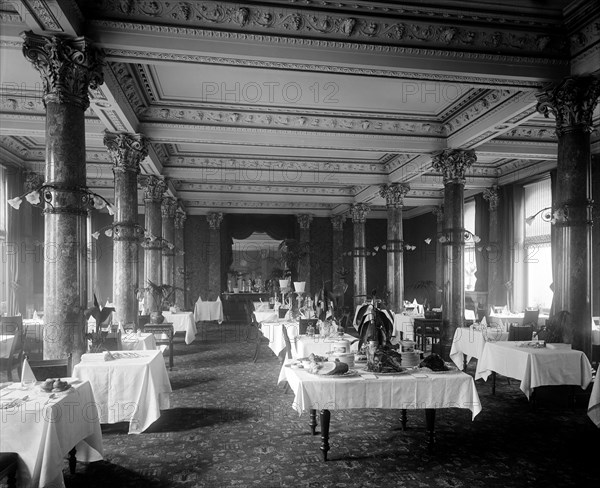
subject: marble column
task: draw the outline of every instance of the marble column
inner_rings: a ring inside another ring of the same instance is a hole
[[[163,284],[162,277],[162,221],[161,206],[163,195],[166,190],[166,184],[162,178],[154,175],[148,175],[140,178],[140,184],[144,192],[145,218],[145,238],[142,245],[144,248],[144,280],[143,287],[148,287],[148,280],[158,285]],[[145,297],[147,308],[150,313],[159,311],[154,299],[151,293],[147,291]]]
[[[354,298],[354,306],[361,305],[367,298],[366,261],[366,249],[365,230],[366,216],[370,209],[369,205],[364,203],[351,204],[349,211],[353,222],[353,235],[354,239],[353,258]]]
[[[219,212],[208,213],[206,218],[209,225],[209,240],[208,273],[208,289],[209,295],[208,300],[215,300],[219,297],[222,290],[221,275],[221,237],[220,228],[223,218],[223,213]]]
[[[331,287],[333,291],[339,295],[338,306],[342,309],[344,306],[344,292],[347,287],[346,280],[346,275],[344,274],[343,257],[343,226],[346,219],[346,215],[335,215],[331,217],[332,229],[332,276]]]
[[[165,284],[175,286],[175,217],[177,209],[177,202],[175,198],[169,197],[164,197],[161,205],[162,221],[162,236],[164,240],[162,251],[162,282]]]
[[[138,302],[136,294],[139,285],[138,274],[138,249],[140,234],[140,229],[138,225],[138,203],[137,180],[140,169],[140,163],[148,154],[147,142],[144,136],[140,134],[117,133],[105,132],[104,142],[113,163],[115,204],[115,210],[113,228],[113,301],[115,308],[115,320],[124,324],[131,324],[136,322],[138,311]]]
[[[86,186],[85,110],[89,107],[88,88],[94,89],[103,83],[103,62],[100,52],[85,38],[42,36],[29,32],[23,34],[23,54],[39,73],[43,83],[43,101],[46,108],[46,122],[45,137],[46,147],[45,188],[42,195],[45,202],[44,217],[44,322],[44,359],[61,358],[72,352],[74,363],[79,362],[81,354],[86,351],[84,311],[87,306],[87,248],[86,241],[87,211],[92,201]]]
[[[502,280],[500,268],[501,264],[500,260],[501,256],[499,245],[499,233],[498,208],[500,197],[500,193],[497,184],[483,191],[483,198],[489,203],[489,235],[488,242],[483,251],[488,264],[488,282],[487,286],[488,292],[488,298],[487,303],[488,307],[501,304],[504,300],[505,290]]]
[[[181,310],[185,310],[185,291],[186,287],[185,278],[185,265],[184,256],[185,252],[184,247],[184,228],[186,217],[185,211],[178,209],[175,216],[175,282],[174,284],[177,289],[175,293],[175,303]]]
[[[432,161],[433,168],[442,173],[444,185],[444,219],[442,240],[443,250],[444,275],[443,280],[443,329],[440,353],[445,359],[449,359],[450,350],[456,328],[464,326],[464,241],[465,237],[464,220],[464,198],[465,172],[477,160],[474,150],[447,149],[435,156]]]
[[[555,267],[557,274],[554,278],[554,303],[556,312],[564,310],[570,312],[573,329],[572,348],[582,351],[591,359],[591,297],[592,293],[591,272],[592,255],[591,230],[592,225],[591,174],[591,160],[590,133],[592,129],[592,116],[600,95],[600,75],[590,76],[568,77],[550,89],[538,95],[538,110],[546,116],[550,114],[555,116],[558,141],[557,168],[557,179],[554,218],[557,248],[554,254],[556,260]]]
[[[404,277],[403,254],[404,249],[402,211],[404,202],[404,198],[410,190],[410,186],[405,183],[395,183],[388,185],[381,185],[379,193],[386,200],[387,214],[387,241],[386,245],[387,253],[387,286],[389,294],[388,308],[397,313],[402,311],[404,302]]]
[[[436,217],[436,235],[435,239],[436,267],[436,285],[435,306],[438,307],[443,303],[443,272],[444,268],[443,253],[443,245],[440,239],[443,234],[443,228],[444,214],[443,205],[438,205],[431,211]]]
[[[313,219],[313,216],[309,214],[296,215],[300,230],[299,239],[300,249],[310,249],[310,225]],[[306,285],[305,289],[308,293],[311,289],[311,267],[310,252],[305,255],[298,261],[298,274],[297,281],[304,281]]]

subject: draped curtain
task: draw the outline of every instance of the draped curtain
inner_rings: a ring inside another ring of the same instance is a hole
[[[550,225],[551,231],[550,230],[551,242],[550,240],[551,247],[552,273],[552,279],[556,280],[558,248],[557,245],[557,234],[555,230],[555,225]],[[557,173],[556,169],[554,169],[550,171],[551,185],[551,202],[552,208],[555,208],[556,200],[556,195]],[[554,281],[551,285],[553,289],[553,296],[550,309],[550,316],[553,316],[555,314],[554,305],[555,302],[554,297]]]
[[[475,243],[475,252],[476,266],[477,270],[475,274],[476,280],[474,290],[477,292],[483,292],[488,291],[488,264],[487,255],[477,249],[481,246],[485,246],[489,241],[489,206],[487,202],[483,197],[482,193],[475,196],[475,234],[481,238],[480,243]]]
[[[19,257],[21,246],[23,242],[21,226],[23,215],[19,212],[25,212],[29,210],[24,207],[30,204],[23,201],[20,211],[9,207],[7,213],[7,224],[6,245],[7,251],[5,255],[8,274],[8,289],[7,312],[9,316],[24,314],[24,301],[25,297],[21,290],[22,286],[22,282],[20,274]],[[22,171],[14,169],[6,172],[8,195],[10,199],[23,193],[24,176]]]

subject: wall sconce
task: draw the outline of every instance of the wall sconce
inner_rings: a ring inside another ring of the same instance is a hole
[[[552,207],[547,207],[540,210],[534,214],[530,216],[525,219],[525,223],[530,226],[531,226],[536,217],[541,214],[542,221],[549,222],[552,220]]]
[[[467,241],[471,240],[475,243],[479,243],[482,239],[477,235],[467,230],[464,230],[463,233],[464,240]],[[451,242],[451,238],[450,234],[444,234],[439,237],[438,241],[441,243]]]
[[[424,239],[424,241],[427,245],[431,245],[430,244],[432,241],[432,239],[428,237],[429,238]]]
[[[562,223],[568,220],[568,211],[567,204],[564,204],[556,208],[553,212],[553,207],[547,207],[540,210],[534,214],[526,218],[525,221],[527,225],[531,226],[536,217],[540,215],[543,221],[548,222],[552,224]]]
[[[101,209],[106,207],[110,215],[114,215],[114,208],[106,199],[86,188],[77,187],[71,188],[65,188],[52,185],[43,185],[33,191],[29,191],[19,196],[7,200],[8,204],[15,209],[18,210],[24,199],[32,205],[39,205],[42,201],[42,196],[44,202],[52,206],[52,193],[46,190],[52,189],[74,193],[80,195],[81,203],[86,206],[89,206],[96,209]]]

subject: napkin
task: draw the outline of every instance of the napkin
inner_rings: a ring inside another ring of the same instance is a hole
[[[21,383],[35,382],[36,380],[35,376],[28,362],[28,358],[25,358],[23,362],[21,377]]]
[[[39,317],[36,310],[34,310],[32,317],[33,320],[39,320]]]
[[[487,326],[487,321],[485,316],[484,316],[481,321],[481,326]]]

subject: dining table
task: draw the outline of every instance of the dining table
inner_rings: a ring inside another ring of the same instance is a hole
[[[220,324],[222,323],[224,318],[223,309],[223,305],[219,296],[215,301],[204,301],[199,297],[194,306],[193,318],[195,322],[202,321],[216,321]]]
[[[529,400],[535,388],[543,386],[574,385],[586,389],[592,378],[592,367],[586,355],[581,351],[571,349],[569,345],[543,345],[543,341],[498,341],[496,342],[486,342],[476,368],[475,379],[482,379],[486,381],[489,376],[493,374],[493,382],[492,390],[495,394],[495,377],[497,373],[510,378],[520,380],[520,388]]]
[[[488,325],[502,325],[507,332],[510,324],[515,323],[521,326],[524,318],[524,312],[518,313],[505,313],[494,313],[489,315],[488,318],[492,323]],[[542,326],[546,324],[546,320],[550,318],[548,314],[541,313],[538,315],[538,319],[537,323],[538,327]]]
[[[500,328],[489,327],[480,325],[474,325],[467,327],[458,327],[455,331],[449,356],[453,363],[460,369],[465,369],[472,358],[479,359],[482,355],[485,343],[491,341],[507,341],[508,337],[508,332]]]
[[[412,368],[396,374],[372,373],[359,366],[343,375],[318,375],[290,364],[285,369],[285,377],[282,381],[287,381],[294,394],[292,408],[300,414],[309,413],[311,431],[315,436],[317,423],[317,411],[320,411],[321,435],[321,450],[325,462],[330,449],[329,438],[331,410],[362,409],[401,409],[402,428],[406,428],[407,419],[406,410],[423,409],[425,413],[429,447],[432,448],[435,441],[435,413],[437,409],[458,408],[471,410],[471,420],[481,411],[481,403],[472,377],[454,367],[446,371],[435,372],[427,368]]]
[[[150,333],[144,333],[137,331],[139,332],[128,332],[121,336],[121,350],[153,350],[157,349],[157,346],[154,334]]]
[[[600,428],[600,381],[598,378],[598,374],[596,371],[596,374],[589,401],[587,411],[587,415],[598,428]]]
[[[163,311],[162,314],[165,318],[164,322],[173,324],[174,333],[181,332],[185,332],[185,344],[191,344],[194,340],[197,333],[196,323],[194,313],[187,311],[177,312],[173,313],[168,311]]]
[[[15,336],[11,334],[4,334],[0,336],[0,358],[7,358],[9,357],[13,341]]]
[[[87,353],[82,355],[81,362],[74,367],[73,376],[90,382],[97,402],[101,424],[111,424],[121,422],[129,422],[129,434],[140,434],[161,416],[161,411],[170,408],[170,394],[172,390],[162,353],[158,350],[136,350],[134,351],[108,351],[113,359],[107,360],[107,353]]]
[[[269,348],[278,356],[287,348],[282,327],[285,327],[288,337],[291,343],[299,334],[299,323],[295,321],[291,321],[286,319],[279,319],[277,320],[260,322],[260,330],[263,336],[269,340]]]
[[[15,452],[19,454],[17,479],[19,488],[64,488],[63,470],[65,459],[69,455],[69,466],[74,470],[76,461],[91,462],[103,460],[103,449],[101,428],[93,390],[89,381],[75,378],[62,378],[71,385],[66,391],[54,393],[43,391],[39,382],[24,389],[19,382],[0,385],[0,452]]]

